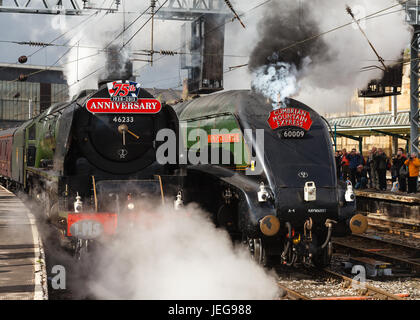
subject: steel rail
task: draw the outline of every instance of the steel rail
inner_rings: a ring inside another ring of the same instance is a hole
[[[368,284],[366,282],[362,283],[360,281],[354,280],[350,278],[326,268],[321,270],[317,269],[312,269],[313,272],[318,273],[323,273],[343,281],[349,285],[354,284],[360,286],[360,291],[358,294],[349,296],[317,296],[312,298],[305,295],[294,290],[289,288],[283,284],[277,283],[278,287],[285,291],[286,295],[282,298],[288,298],[291,300],[370,300],[376,297],[384,297],[388,300],[406,300],[402,297],[407,297],[407,294],[393,294],[384,290],[378,288]]]
[[[292,300],[312,300],[312,299],[289,288],[279,283],[276,284],[280,287],[280,288],[286,292],[286,297],[290,298]]]
[[[416,273],[420,273],[420,263],[412,260],[407,259],[407,258],[380,252],[383,249],[375,250],[365,248],[361,248],[353,244],[349,244],[341,240],[334,239],[333,244],[335,248],[343,248],[347,251],[351,251],[360,253],[373,257],[377,259],[385,259],[391,261],[395,263],[401,263],[411,267]],[[393,246],[398,246],[402,249],[408,249],[407,246],[400,245],[383,241],[382,241],[384,245]],[[381,242],[381,240],[372,239],[365,236],[366,241],[372,241]],[[417,249],[409,247],[412,249]]]
[[[401,218],[388,218],[372,214],[373,213],[365,212],[360,212],[358,213],[366,214],[367,217],[370,222],[373,222],[381,224],[381,225],[404,229],[419,230],[420,232],[420,223],[414,220],[412,220]]]
[[[369,223],[368,224],[368,229],[374,230],[380,232],[389,234],[402,236],[409,239],[420,239],[420,231],[416,231],[410,230],[406,228],[393,227],[389,225],[385,225],[374,223],[372,222],[370,218],[368,218]]]
[[[366,283],[362,283],[359,281],[352,279],[340,274],[333,271],[327,268],[326,268],[322,270],[336,277],[340,278],[345,281],[350,283],[355,283],[363,288],[367,290],[366,294],[370,292],[376,295],[384,296],[385,297],[389,300],[406,300],[399,296],[383,290],[370,285]]]

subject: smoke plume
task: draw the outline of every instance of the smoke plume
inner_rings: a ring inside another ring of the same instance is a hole
[[[383,74],[381,70],[377,69],[361,73],[361,68],[373,65],[380,65],[376,56],[362,34],[346,11],[346,5],[350,5],[358,20],[396,4],[396,6],[371,17],[360,21],[362,27],[380,55],[384,58],[387,65],[391,65],[401,58],[401,53],[410,44],[411,30],[405,21],[404,8],[395,0],[357,0],[337,1],[319,0],[315,1],[303,0],[273,0],[258,11],[257,33],[250,30],[242,39],[242,53],[250,52],[249,75],[245,74],[245,70],[232,72],[235,80],[235,84],[229,84],[229,73],[225,82],[227,89],[247,88],[250,74],[253,87],[262,92],[268,97],[272,98],[270,91],[264,89],[273,87],[288,88],[284,92],[322,112],[340,113],[350,109],[357,111],[359,107],[355,98],[356,90],[365,88],[370,80],[381,78]],[[289,74],[277,72],[272,79],[280,82],[282,77],[292,83],[289,79],[296,79],[294,90],[288,85],[266,85],[262,87],[256,85],[262,74],[266,76],[279,64],[288,66]],[[331,32],[325,32],[347,23],[350,24]],[[250,17],[246,22],[250,25],[257,17]],[[273,60],[273,55],[279,58]],[[284,91],[279,91],[280,97]]]
[[[317,22],[310,16],[306,16],[303,22],[303,12],[307,12],[311,9],[306,1],[300,7],[298,1],[288,2],[287,6],[282,2],[274,1],[270,7],[263,19],[259,22],[257,27],[261,36],[260,39],[252,51],[249,63],[249,69],[252,71],[259,67],[278,62],[278,61],[294,65],[298,70],[304,68],[304,60],[310,57],[313,63],[319,63],[329,60],[329,49],[323,39],[319,38],[311,42],[304,43],[299,46],[286,50],[283,49],[298,41],[308,38],[320,32]]]
[[[252,82],[252,87],[271,99],[275,108],[282,104],[286,98],[296,94],[299,89],[298,82],[304,74],[303,70],[311,63],[319,63],[328,61],[329,57],[328,47],[321,37],[311,43],[304,43],[298,47],[284,50],[294,42],[311,37],[315,33],[319,33],[318,25],[312,17],[308,17],[302,24],[302,13],[309,11],[309,4],[296,2],[291,3],[287,10],[282,9],[282,4],[274,2],[264,18],[259,22],[258,27],[261,37],[251,54],[249,65],[250,71],[254,74],[254,78]]]
[[[89,283],[89,289],[94,297],[102,299],[273,299],[278,295],[278,289],[274,276],[269,274],[252,260],[245,248],[233,246],[228,234],[220,229],[216,229],[205,213],[194,206],[189,206],[177,212],[172,207],[161,206],[148,202],[135,204],[141,217],[135,228],[104,246],[97,259],[93,278]]]

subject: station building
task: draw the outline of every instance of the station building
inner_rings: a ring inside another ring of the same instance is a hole
[[[68,87],[63,73],[63,69],[59,67],[48,67],[31,65],[11,64],[0,64],[0,128],[2,129],[10,127],[38,115],[53,104],[59,102],[63,102],[68,100]]]

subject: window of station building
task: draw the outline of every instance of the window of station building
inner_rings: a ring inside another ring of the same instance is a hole
[[[69,97],[68,85],[66,84],[58,84],[52,83],[51,86],[51,103],[53,104],[61,102],[65,102],[68,101]]]
[[[27,82],[22,82],[0,81],[0,115],[1,119],[10,120],[23,120],[28,119],[29,113],[29,102],[30,100],[34,111],[39,103],[39,83]]]

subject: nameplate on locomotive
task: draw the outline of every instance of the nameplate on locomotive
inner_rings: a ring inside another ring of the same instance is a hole
[[[298,128],[308,131],[312,125],[312,120],[310,116],[310,113],[304,110],[296,108],[281,108],[272,111],[269,116],[268,123],[272,130],[275,130],[281,128],[285,129],[288,128]],[[300,132],[299,135],[291,133],[293,137],[304,137],[302,136]]]
[[[87,101],[86,106],[87,110],[92,113],[111,113],[134,114],[154,114],[159,113],[162,107],[159,100],[152,98],[143,98],[139,97],[140,88],[140,84],[130,81],[115,81],[107,84],[109,97],[92,98]]]

